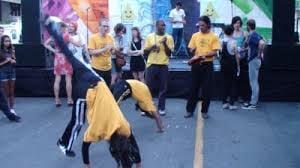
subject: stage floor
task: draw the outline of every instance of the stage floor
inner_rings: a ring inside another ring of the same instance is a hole
[[[184,109],[186,101],[181,99],[167,99],[167,116],[163,117],[166,128],[166,132],[162,134],[155,133],[155,122],[140,116],[134,110],[134,102],[130,99],[122,104],[121,108],[130,122],[140,148],[143,162],[143,168],[192,168],[194,164],[194,157],[203,162],[203,166],[195,166],[199,168],[295,168],[300,167],[300,103],[261,103],[259,110],[249,111],[241,110],[233,111],[221,110],[221,102],[216,101],[212,102],[210,110],[210,118],[203,122],[201,118],[183,119]],[[17,98],[15,111],[23,117],[22,123],[11,123],[0,115],[0,161],[1,167],[12,168],[20,167],[29,168],[75,168],[82,167],[81,154],[81,142],[85,126],[74,145],[77,156],[71,159],[64,156],[56,146],[56,141],[62,133],[71,116],[71,108],[64,105],[60,108],[54,107],[54,98]],[[106,143],[92,144],[90,154],[93,167],[110,168],[115,167],[115,162],[109,155]],[[194,149],[203,145],[203,149],[196,153]],[[196,138],[199,145],[195,146]]]

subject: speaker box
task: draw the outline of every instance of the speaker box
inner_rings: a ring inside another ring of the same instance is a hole
[[[15,47],[16,52],[17,66],[20,67],[45,67],[46,65],[46,51],[43,45],[39,44],[20,44],[18,45],[14,45]]]

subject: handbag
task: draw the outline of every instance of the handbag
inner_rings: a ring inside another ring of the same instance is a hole
[[[115,52],[116,58],[116,65],[121,68],[122,67],[126,65],[126,62],[124,53],[122,53],[122,49],[120,52],[120,50],[116,50]]]

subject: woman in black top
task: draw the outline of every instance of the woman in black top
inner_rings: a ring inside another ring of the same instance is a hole
[[[139,29],[137,27],[133,27],[132,30],[132,39],[128,53],[131,57],[130,62],[130,68],[133,74],[134,79],[144,82],[144,81],[145,61],[143,55],[144,54],[143,51],[144,46],[143,45],[143,41],[141,37]]]

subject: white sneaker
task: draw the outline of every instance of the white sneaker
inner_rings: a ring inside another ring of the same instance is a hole
[[[17,115],[17,114],[14,109],[10,109],[10,112],[16,115]]]
[[[57,142],[57,145],[62,153],[65,155],[66,153],[66,149],[62,144],[61,146],[61,142],[59,139]]]
[[[166,114],[165,110],[159,110],[159,114],[162,116],[166,115]]]
[[[229,108],[229,104],[228,103],[224,103],[226,104],[223,104],[222,108],[224,109],[228,109]]]
[[[141,112],[141,116],[145,116],[146,115],[145,112]]]
[[[229,110],[237,110],[239,108],[237,106],[231,105],[229,106]]]

